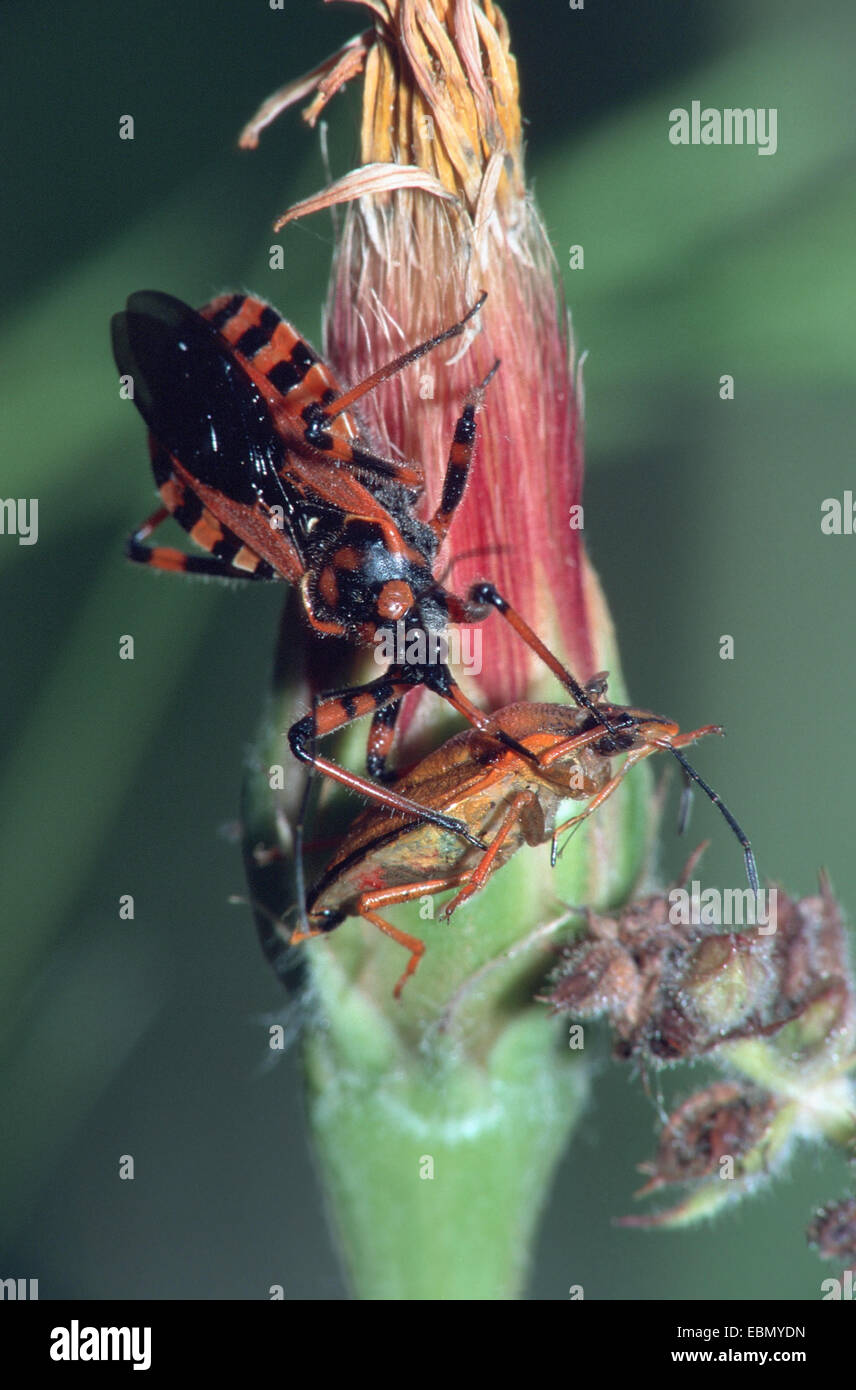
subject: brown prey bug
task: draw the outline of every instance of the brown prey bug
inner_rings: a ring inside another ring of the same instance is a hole
[[[288,938],[291,946],[330,932],[351,916],[364,918],[410,952],[410,959],[393,992],[397,998],[426,950],[423,942],[384,919],[384,909],[427,895],[458,889],[441,914],[446,920],[523,846],[552,841],[554,864],[560,835],[575,828],[612,795],[631,768],[657,751],[671,752],[678,761],[687,782],[696,782],[717,806],[742,845],[749,883],[757,893],[758,877],[751,843],[719,797],[687,762],[680,750],[708,735],[724,732],[713,724],[682,734],[675,722],[646,710],[610,704],[605,700],[606,678],[599,674],[585,688],[598,712],[559,703],[515,703],[494,713],[492,723],[526,751],[523,757],[488,730],[463,730],[402,775],[396,786],[405,797],[464,823],[488,848],[480,851],[440,825],[371,807],[357,817],[326,869],[305,900],[298,861],[298,907],[302,923]],[[585,809],[559,823],[560,810],[567,800],[589,801]],[[269,936],[265,947],[275,969],[279,951]],[[275,933],[281,951],[283,923]],[[614,770],[612,759],[624,756],[624,762]]]

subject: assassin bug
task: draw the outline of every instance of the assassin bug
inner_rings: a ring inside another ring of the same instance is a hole
[[[394,991],[397,998],[426,950],[422,941],[388,922],[380,913],[386,907],[457,888],[458,892],[441,914],[446,919],[524,845],[552,840],[554,863],[559,836],[575,828],[612,795],[632,766],[660,750],[674,754],[685,776],[698,783],[717,806],[742,845],[749,882],[757,893],[758,877],[750,842],[722,801],[686,761],[680,750],[705,736],[724,732],[719,726],[707,726],[682,734],[677,723],[648,711],[605,703],[606,679],[601,675],[588,683],[587,692],[597,707],[594,717],[587,709],[555,704],[516,703],[494,713],[494,725],[526,750],[523,757],[489,731],[464,730],[402,775],[397,787],[409,798],[466,822],[474,836],[489,843],[483,853],[463,844],[438,826],[369,808],[358,817],[304,905],[299,864],[298,887],[302,924],[289,935],[292,946],[333,930],[350,916],[362,917],[411,952],[410,960]],[[563,801],[589,800],[585,809],[561,824],[556,823]],[[275,969],[279,968],[278,942],[265,933],[262,943]],[[611,758],[626,754],[625,762],[613,773]]]
[[[269,304],[248,294],[223,295],[197,311],[164,292],[145,291],[133,294],[112,323],[113,351],[120,372],[133,378],[136,404],[148,427],[152,467],[163,504],[128,540],[129,558],[160,569],[255,580],[284,579],[298,586],[307,619],[314,630],[366,644],[401,630],[436,634],[449,623],[477,623],[495,607],[569,690],[578,704],[600,719],[590,697],[490,583],[474,584],[465,600],[449,591],[433,573],[435,559],[463,495],[476,440],[476,416],[492,373],[466,399],[454,433],[439,506],[427,522],[413,511],[422,491],[422,466],[381,458],[360,442],[350,408],[377,385],[463,330],[484,303],[485,295],[456,323],[392,361],[344,393],[326,365]],[[442,697],[474,727],[490,731],[493,721],[468,700],[443,661],[392,665],[381,678],[364,685],[324,693],[287,734],[295,757],[392,810],[420,814],[420,808],[400,791],[360,776],[315,753],[315,740],[366,714],[373,714],[367,757],[368,778],[383,779],[401,701],[411,689],[423,685]],[[209,555],[202,557],[147,543],[153,532],[170,514]],[[429,807],[421,815],[471,841],[468,827]],[[494,736],[524,757],[527,751],[499,727]]]

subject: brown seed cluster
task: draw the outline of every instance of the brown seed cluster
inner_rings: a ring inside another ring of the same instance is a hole
[[[840,910],[824,877],[818,895],[794,901],[779,889],[775,932],[767,934],[759,926],[724,932],[713,926],[675,924],[669,894],[656,894],[634,903],[613,917],[588,912],[586,936],[566,950],[543,999],[556,1011],[583,1018],[606,1014],[615,1032],[615,1055],[625,1059],[635,1055],[661,1062],[695,1058],[738,1039],[771,1038],[792,1024],[785,1049],[793,1062],[809,1063],[813,1056],[850,1051],[856,1039],[856,1013],[847,960],[846,941]]]
[[[639,1195],[647,1195],[668,1184],[684,1184],[690,1193],[678,1206],[657,1215],[626,1217],[621,1224],[636,1226],[682,1224],[706,1213],[768,1175],[784,1159],[793,1138],[813,1130],[838,1143],[852,1141],[856,1119],[844,1078],[856,1061],[856,1008],[841,912],[824,874],[817,895],[794,901],[779,889],[774,931],[756,925],[729,932],[708,924],[681,922],[668,891],[641,899],[613,916],[588,912],[584,937],[565,949],[542,1000],[575,1021],[604,1014],[613,1028],[615,1056],[647,1066],[708,1057],[744,1074],[717,1082],[685,1099],[664,1123],[655,1159],[640,1167],[649,1179]],[[851,1199],[818,1213],[809,1236],[831,1258],[856,1256],[856,1203]]]

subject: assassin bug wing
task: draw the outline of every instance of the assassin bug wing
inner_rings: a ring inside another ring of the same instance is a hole
[[[120,372],[133,377],[135,402],[153,437],[156,481],[164,502],[176,519],[205,549],[236,548],[223,530],[243,538],[250,550],[290,582],[297,583],[308,568],[307,538],[312,516],[351,513],[370,521],[388,521],[386,510],[338,461],[340,455],[355,463],[354,426],[345,412],[330,422],[327,456],[307,446],[302,410],[337,394],[337,383],[327,367],[270,305],[249,295],[221,296],[198,312],[174,297],[156,290],[131,294],[125,310],[112,321],[113,350]]]
[[[340,386],[332,371],[289,322],[265,301],[251,295],[223,294],[202,307],[199,315],[215,328],[241,362],[266,399],[282,432],[298,442],[305,436],[305,408],[319,407],[340,395]],[[356,429],[349,412],[342,412],[327,422],[327,432],[342,441],[356,436]]]
[[[199,313],[214,326],[233,351],[269,405],[276,426],[294,452],[291,464],[300,481],[312,477],[323,457],[328,466],[331,462],[420,490],[423,484],[421,466],[380,458],[358,440],[358,430],[349,410],[337,406],[342,396],[340,385],[328,365],[273,307],[254,295],[224,294],[202,308]]]
[[[157,440],[197,480],[248,506],[263,497],[270,505],[284,503],[284,487],[277,473],[284,463],[285,445],[263,396],[247,374],[238,358],[209,322],[183,302],[160,291],[141,291],[130,296],[126,310],[112,320],[113,351],[120,373],[133,377],[135,404]]]
[[[231,560],[257,578],[271,577],[266,568],[291,582],[298,582],[306,568],[301,521],[306,515],[302,492],[289,481],[287,439],[275,420],[265,396],[239,356],[208,319],[174,297],[158,291],[143,291],[130,296],[126,310],[112,318],[113,351],[120,372],[133,378],[135,403],[149,428],[155,480],[167,508],[193,539],[219,559]],[[137,532],[128,553],[163,568],[202,569],[191,557],[180,567],[180,554],[133,544],[144,538]]]

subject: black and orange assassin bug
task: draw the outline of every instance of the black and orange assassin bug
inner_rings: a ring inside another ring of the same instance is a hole
[[[446,919],[523,846],[552,840],[554,849],[561,834],[571,831],[608,799],[635,764],[661,750],[673,753],[686,776],[699,784],[720,810],[741,843],[750,884],[757,893],[758,877],[750,842],[718,796],[687,762],[680,750],[707,735],[723,733],[719,726],[707,726],[682,734],[675,722],[645,710],[605,703],[605,676],[591,680],[586,691],[597,705],[597,715],[571,705],[516,703],[494,713],[494,724],[525,749],[525,757],[482,730],[463,730],[405,773],[396,785],[407,798],[463,821],[475,837],[488,843],[484,852],[471,848],[437,825],[369,808],[357,817],[322,876],[307,897],[300,924],[287,939],[291,946],[332,931],[349,917],[362,917],[410,952],[410,960],[393,993],[398,997],[424,952],[424,942],[386,921],[381,910],[416,898],[459,889],[442,913]],[[280,947],[286,927],[280,922],[274,935],[264,934],[261,939],[275,970],[285,964]],[[561,824],[556,823],[563,801],[589,800],[585,809]],[[611,758],[627,755],[617,771],[612,771]]]
[[[268,303],[246,294],[222,295],[197,312],[168,293],[145,291],[133,294],[112,323],[113,351],[120,373],[133,378],[135,403],[148,426],[152,467],[163,505],[129,538],[129,558],[161,569],[252,580],[286,580],[297,586],[311,628],[367,645],[385,633],[441,630],[449,623],[477,623],[495,607],[591,715],[601,719],[591,698],[491,584],[478,582],[464,599],[448,591],[433,573],[435,559],[464,493],[476,439],[476,416],[492,373],[466,399],[454,432],[439,507],[427,522],[413,510],[422,492],[422,465],[382,459],[361,442],[350,409],[366,392],[463,330],[485,301],[485,293],[458,322],[395,359],[344,393],[328,367]],[[474,727],[488,731],[523,757],[526,751],[467,699],[444,662],[392,665],[381,678],[361,686],[328,692],[288,732],[294,756],[389,809],[418,814],[421,809],[402,792],[359,776],[315,754],[315,740],[372,713],[367,760],[369,778],[383,779],[401,700],[413,688],[424,685],[442,697]],[[147,543],[154,530],[171,515],[209,555],[201,557]],[[468,827],[429,807],[423,817],[471,841]]]

